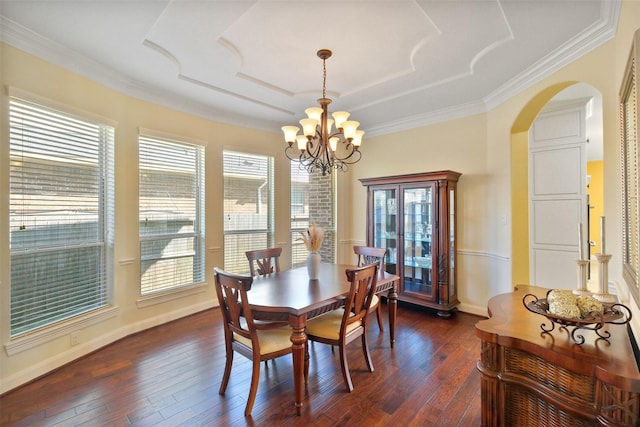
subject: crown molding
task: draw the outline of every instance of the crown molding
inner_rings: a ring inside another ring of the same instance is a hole
[[[35,56],[130,96],[220,123],[274,133],[280,132],[277,126],[267,120],[261,120],[234,113],[216,110],[202,103],[189,100],[172,93],[153,88],[141,81],[129,79],[98,62],[85,57],[79,53],[52,41],[0,15],[0,40]],[[374,126],[367,131],[369,137],[403,131],[415,128],[486,112],[515,96],[572,62],[611,39],[615,36],[622,4],[622,0],[601,1],[601,19],[590,27],[509,81],[481,100],[436,111],[404,118],[387,125]]]
[[[596,48],[615,37],[622,4],[622,0],[601,1],[601,19],[580,34],[537,62],[514,78],[508,81],[483,99],[488,111],[525,90]]]
[[[129,79],[98,62],[88,58],[78,52],[50,40],[0,15],[0,41],[60,67],[127,95],[162,106],[190,114],[202,118],[230,125],[270,132],[275,132],[274,128],[269,122],[230,113],[212,111],[211,107],[201,103],[192,101],[168,92],[155,89],[141,81]]]
[[[479,114],[486,112],[486,105],[481,101],[463,104],[440,110],[423,114],[406,117],[389,124],[370,127],[367,128],[367,137],[371,137],[405,131],[434,124]]]

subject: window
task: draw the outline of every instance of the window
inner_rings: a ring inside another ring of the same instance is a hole
[[[168,139],[140,135],[139,142],[139,222],[141,269],[141,295],[171,290],[204,281],[204,147]]]
[[[300,167],[300,163],[296,161],[291,161],[291,201],[290,224],[292,244],[291,263],[293,267],[305,265],[308,252],[303,242],[300,238],[300,232],[307,229],[310,224],[315,223],[323,227],[325,234],[320,253],[322,261],[331,263],[335,262],[335,254],[336,250],[335,239],[335,177],[333,173],[324,176],[319,172],[310,173]]]
[[[249,268],[245,253],[246,251],[274,246],[273,166],[274,162],[272,157],[225,151],[223,155],[224,193],[224,269],[230,272],[239,273],[247,273]]]
[[[638,88],[640,76],[640,68],[637,63],[640,58],[640,28],[635,33],[629,58],[620,92],[620,110],[622,177],[622,208],[623,240],[623,276],[631,294],[640,306],[640,200],[638,196],[640,191],[640,143],[638,110],[640,101],[638,94]]]
[[[112,254],[114,177],[113,164],[114,128],[109,126],[12,96],[9,105],[10,155],[10,240],[11,273],[10,334],[16,336],[103,307],[110,304]]]

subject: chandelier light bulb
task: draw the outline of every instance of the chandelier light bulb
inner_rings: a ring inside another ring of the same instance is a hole
[[[356,130],[360,123],[356,121],[345,121],[342,125],[343,132],[345,139],[350,140],[352,140],[356,135]]]
[[[331,151],[334,152],[336,151],[338,142],[339,142],[340,138],[336,137],[332,137],[329,139],[329,143]]]
[[[343,123],[347,120],[350,115],[351,114],[345,111],[337,111],[332,114],[335,120],[335,125],[337,129],[338,129],[342,128]]]
[[[308,118],[306,119],[302,119],[301,118],[300,123],[303,129],[303,134],[308,137],[312,137],[315,135],[316,131],[316,127],[318,123],[318,120]]]
[[[317,122],[321,122],[322,112],[323,112],[322,108],[318,107],[313,107],[305,109],[305,112],[310,120],[311,119],[317,120]]]
[[[365,131],[361,130],[357,130],[356,133],[355,137],[353,138],[352,143],[354,146],[356,150],[360,147],[362,140],[363,134],[364,136]]]
[[[299,128],[295,126],[284,126],[281,128],[283,132],[285,137],[285,141],[291,146],[296,140],[296,136],[299,130]]]
[[[332,126],[334,122],[334,120],[332,119],[327,119],[327,125],[325,131],[326,135],[330,135],[332,130]]]
[[[296,137],[297,145],[298,149],[302,151],[306,150],[306,146],[308,141],[307,137],[303,135],[297,135]]]

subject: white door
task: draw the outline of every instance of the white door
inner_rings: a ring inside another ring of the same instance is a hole
[[[550,288],[574,289],[578,286],[576,261],[579,257],[578,248],[578,227],[582,224],[583,248],[586,252],[587,230],[586,191],[586,148],[585,123],[586,99],[547,107],[539,115],[530,129],[529,138],[529,189],[530,201],[529,205],[530,279],[532,284]]]

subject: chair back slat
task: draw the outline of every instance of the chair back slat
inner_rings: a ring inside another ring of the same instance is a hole
[[[251,276],[264,275],[280,271],[279,259],[283,248],[277,247],[263,249],[246,251],[246,256],[249,262]]]
[[[357,258],[356,265],[361,266],[374,263],[379,263],[378,271],[385,271],[385,259],[387,248],[382,248],[365,246],[361,246],[355,245],[353,248],[355,254]]]
[[[225,338],[226,362],[222,381],[220,385],[219,394],[224,394],[230,378],[234,352],[241,354],[252,361],[252,372],[249,393],[245,409],[244,416],[250,416],[256,397],[260,373],[260,362],[270,360],[292,352],[292,344],[290,340],[290,328],[284,328],[282,322],[264,322],[260,320],[254,322],[253,315],[249,302],[248,295],[253,283],[253,276],[239,275],[223,271],[218,268],[214,269],[216,291],[223,318],[223,327]],[[261,340],[267,343],[261,348]]]
[[[224,322],[225,330],[225,334],[230,334],[235,333],[252,340],[252,332],[255,328],[248,300],[247,292],[251,289],[253,278],[249,276],[245,276],[229,273],[215,267],[215,276],[216,290]]]
[[[364,323],[366,319],[377,284],[378,263],[372,263],[364,266],[346,270],[347,278],[351,284],[349,294],[345,303],[345,312],[342,327],[344,330],[350,324],[360,320]]]

